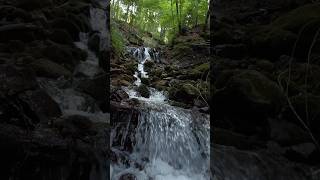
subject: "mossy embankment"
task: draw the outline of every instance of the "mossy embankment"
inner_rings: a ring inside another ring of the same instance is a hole
[[[212,106],[216,129],[220,132],[232,132],[223,136],[218,136],[213,140],[221,144],[225,144],[254,151],[258,149],[265,149],[272,152],[275,150],[269,147],[270,142],[275,143],[281,150],[280,156],[284,156],[291,161],[309,164],[319,164],[320,153],[315,142],[311,137],[309,133],[313,134],[318,142],[320,141],[319,128],[319,111],[318,106],[319,84],[316,80],[319,74],[320,42],[318,34],[320,27],[320,7],[319,3],[288,1],[281,1],[273,4],[264,1],[260,3],[250,1],[237,7],[235,2],[225,1],[218,3],[217,8],[224,7],[219,13],[215,13],[215,19],[211,20],[215,24],[212,34],[213,57],[212,66],[213,79],[212,90]],[[237,138],[235,134],[244,136],[243,140],[252,145],[244,147],[232,142]],[[307,153],[295,148],[298,145],[311,151]],[[241,8],[247,8],[245,12],[240,11]],[[304,127],[305,123],[308,129]]]

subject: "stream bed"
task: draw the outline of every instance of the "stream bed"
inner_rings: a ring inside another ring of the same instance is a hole
[[[115,159],[111,163],[110,174],[112,180],[132,179],[143,180],[206,180],[210,179],[209,167],[210,159],[209,144],[210,146],[210,130],[209,115],[196,112],[169,105],[167,98],[165,93],[149,87],[150,93],[150,98],[141,97],[133,88],[141,85],[140,77],[148,78],[147,72],[144,71],[144,63],[148,60],[153,60],[149,53],[150,48],[137,48],[132,50],[133,55],[138,62],[138,71],[134,74],[135,80],[133,87],[122,87],[129,95],[130,99],[135,99],[139,101],[138,113],[138,117],[129,116],[120,123],[114,123],[111,133],[111,149]]]

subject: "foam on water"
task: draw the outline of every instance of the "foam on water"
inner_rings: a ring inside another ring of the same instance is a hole
[[[173,179],[184,180],[209,180],[209,158],[210,154],[209,149],[210,139],[208,115],[205,115],[180,108],[173,107],[167,104],[161,104],[152,102],[144,104],[144,108],[142,109],[138,118],[138,124],[133,135],[126,134],[121,141],[125,141],[128,138],[134,136],[134,145],[133,152],[129,154],[113,147],[113,151],[120,157],[126,157],[130,163],[129,167],[120,161],[116,164],[112,164],[112,180],[118,180],[123,175],[128,173],[134,175],[139,180],[149,180],[150,177],[156,180],[169,180]],[[137,168],[136,163],[144,167],[141,169]],[[128,132],[127,129],[121,132]]]
[[[149,88],[150,92],[150,96],[151,97],[147,98],[140,96],[138,92],[131,88],[125,87],[122,88],[127,92],[127,93],[131,99],[133,98],[137,99],[141,101],[150,102],[164,103],[167,99],[167,98],[164,92],[162,91],[157,91],[157,90],[153,88]]]

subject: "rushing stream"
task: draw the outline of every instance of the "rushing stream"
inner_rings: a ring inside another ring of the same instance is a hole
[[[77,90],[77,87],[82,80],[86,79],[90,79],[103,74],[103,70],[99,66],[99,60],[94,52],[89,49],[88,46],[89,33],[80,32],[79,36],[80,41],[74,43],[77,47],[87,52],[87,57],[86,61],[79,63],[75,68],[73,75],[69,80],[63,77],[56,79],[39,78],[38,80],[40,84],[57,103],[59,104],[64,116],[74,115],[78,115],[85,116],[94,121],[99,121],[106,122],[106,120],[109,120],[109,114],[102,112],[98,106],[93,98],[88,95]],[[106,18],[106,11],[102,8],[107,5],[105,1],[101,1],[101,7],[90,7],[90,24],[93,31],[99,32],[101,37],[100,44],[100,49],[107,48],[106,44],[108,40]]]
[[[124,90],[129,94],[130,98],[136,98],[140,101],[138,118],[136,126],[130,116],[126,121],[126,124],[116,124],[111,133],[111,149],[116,156],[115,161],[111,165],[111,180],[118,180],[127,179],[148,180],[210,180],[209,166],[210,158],[209,145],[210,143],[209,116],[207,115],[176,107],[170,106],[166,101],[166,97],[164,93],[150,87],[151,95],[149,98],[142,97],[132,88],[124,87]],[[135,73],[136,80],[134,85],[138,86],[142,83],[138,75],[141,74],[141,77],[148,78],[148,74],[144,70],[144,63],[148,60],[153,60],[149,52],[150,48],[129,48],[129,50],[138,61],[138,72]],[[131,144],[127,145],[128,139]]]

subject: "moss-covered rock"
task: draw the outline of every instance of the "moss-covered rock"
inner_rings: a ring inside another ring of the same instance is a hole
[[[309,4],[298,8],[293,10],[285,15],[281,16],[275,20],[272,24],[272,26],[276,26],[276,27],[298,33],[301,28],[306,24],[315,19],[316,19],[320,18],[320,5],[317,3],[313,4]]]
[[[141,82],[146,85],[148,85],[146,86],[150,85],[150,79],[148,78],[141,77]]]
[[[166,80],[159,80],[154,83],[153,84],[154,87],[159,90],[165,90],[166,89],[168,85],[168,81]]]
[[[213,98],[214,113],[218,119],[229,119],[234,127],[240,132],[248,134],[257,132],[259,128],[261,128],[259,133],[268,133],[267,118],[274,117],[280,112],[286,102],[284,94],[278,85],[259,72],[252,70],[244,70],[234,73],[229,73],[229,78],[224,78],[225,85],[214,93]]]
[[[143,97],[148,98],[150,97],[150,92],[147,86],[143,84],[141,85],[136,89],[139,94]]]
[[[126,63],[125,62],[124,67],[132,74],[133,74],[137,71],[138,65],[136,61],[130,61]]]
[[[168,88],[170,89],[168,90],[169,94],[169,99],[187,104],[192,104],[194,103],[194,99],[198,97],[199,95],[199,93],[197,89],[193,84],[193,83],[186,82],[182,82],[177,84]]]
[[[65,77],[69,77],[72,75],[71,71],[70,71],[64,67],[58,64],[53,62],[46,59],[37,59],[39,60],[34,60],[30,65],[33,70],[35,71],[37,75],[41,77],[56,78],[63,76]]]
[[[145,71],[150,72],[154,66],[155,64],[153,61],[149,60],[144,63],[144,67]]]
[[[290,55],[291,52],[295,42],[297,38],[297,35],[287,30],[286,30],[276,27],[266,26],[268,27],[262,27],[256,32],[252,34],[253,36],[251,39],[254,50],[254,54],[258,56],[264,56],[277,60],[277,58],[281,55],[285,54]]]
[[[298,38],[299,33],[299,40],[296,45],[295,54],[299,57],[306,57],[311,44],[316,33],[320,25],[320,6],[318,3],[306,5],[293,10],[286,14],[281,16],[274,20],[270,25],[264,26],[259,27],[254,30],[250,30],[250,34],[253,48],[256,55],[261,55],[269,57],[276,59],[282,54],[291,55],[294,45]]]

